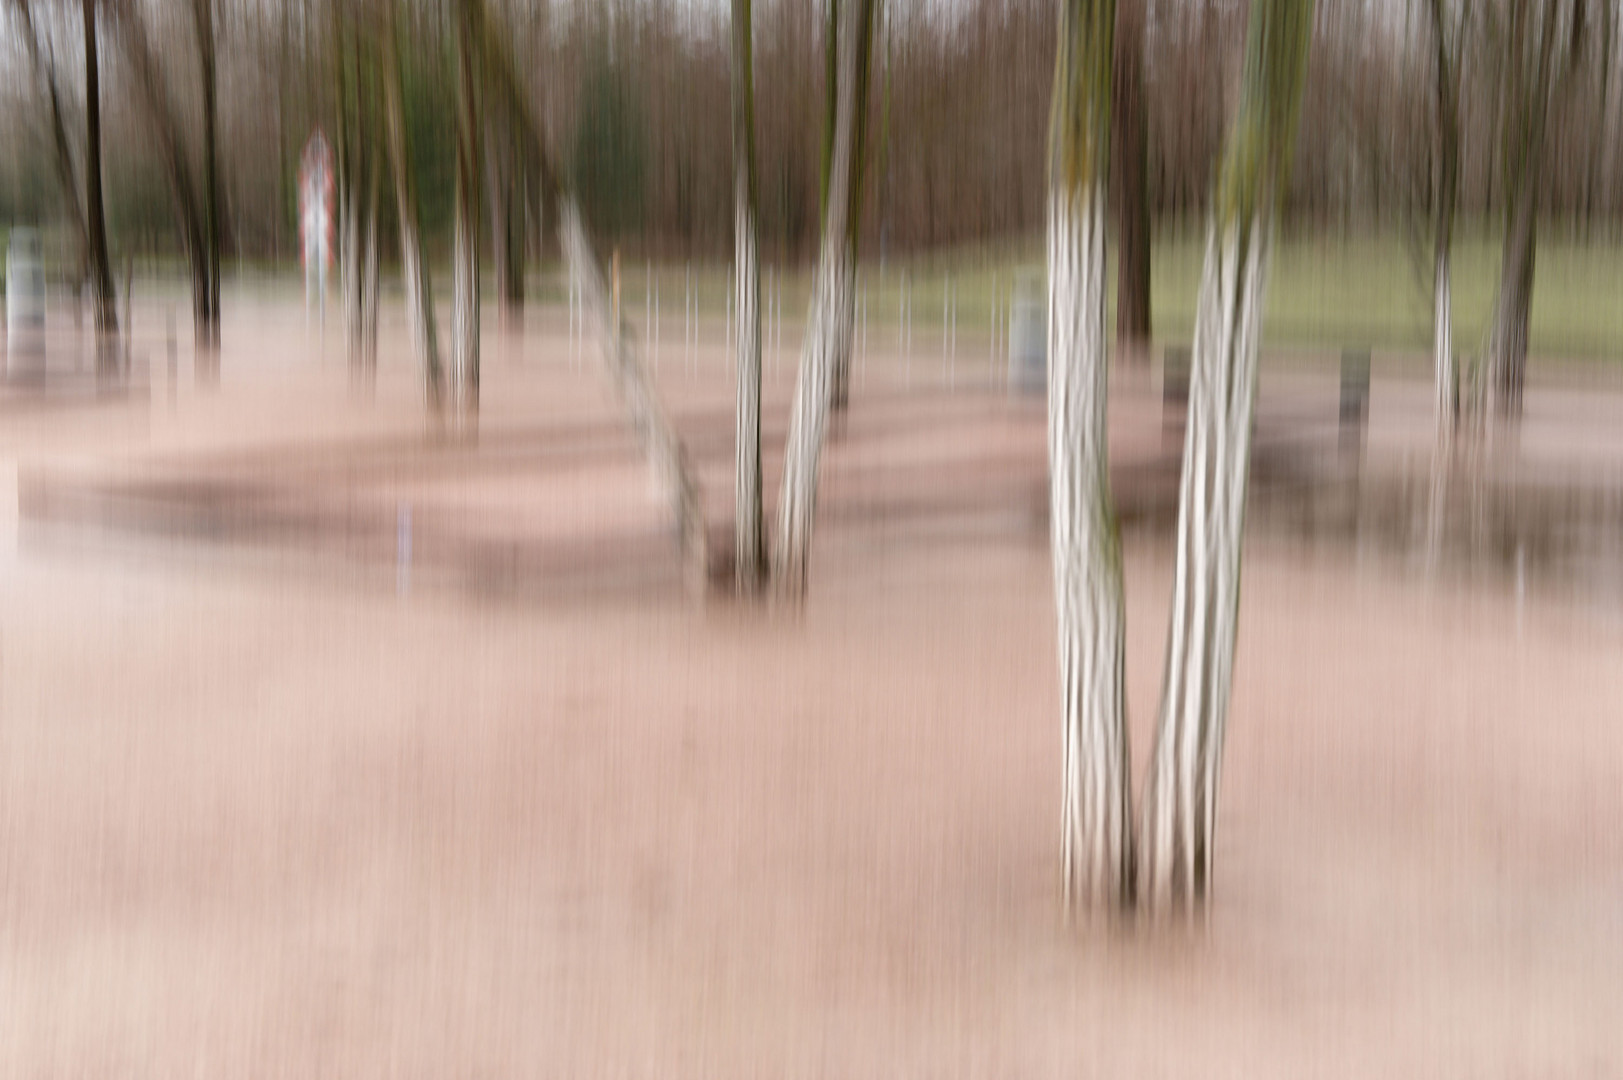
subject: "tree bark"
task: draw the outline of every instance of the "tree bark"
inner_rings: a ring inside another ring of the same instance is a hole
[[[1257,354],[1275,208],[1285,189],[1305,74],[1313,11],[1303,0],[1255,0],[1251,9],[1242,100],[1215,193],[1197,309],[1190,395],[1181,484],[1172,613],[1162,704],[1141,822],[1141,900],[1155,914],[1204,909],[1210,899],[1219,776],[1233,668],[1240,592],[1240,560],[1257,372]]]
[[[85,219],[87,259],[98,340],[98,373],[111,374],[119,364],[115,343],[118,329],[115,297],[106,238],[102,183],[97,0],[84,0],[83,10],[86,87]]]
[[[1450,438],[1457,422],[1459,390],[1453,352],[1451,277],[1452,243],[1459,184],[1458,96],[1462,29],[1450,42],[1443,0],[1429,0],[1428,11],[1434,49],[1433,65],[1435,122],[1437,131],[1434,274],[1434,354],[1436,422],[1440,449]]]
[[[396,44],[392,3],[385,5],[388,16],[378,35],[383,73],[383,95],[385,128],[396,203],[407,314],[416,351],[420,356],[427,403],[436,417],[441,413],[444,397],[444,379],[434,314],[431,277],[421,246],[416,188],[412,167],[413,158],[409,132],[404,121],[402,75]]]
[[[755,161],[752,14],[751,0],[732,0],[732,135],[735,207],[734,222],[735,265],[736,417],[735,476],[735,583],[740,594],[753,595],[761,589],[767,575],[762,499],[763,487],[760,444],[761,376],[758,241],[756,217],[757,181]]]
[[[480,373],[480,294],[479,261],[480,215],[478,61],[471,14],[466,5],[458,4],[456,19],[458,65],[455,196],[452,348],[447,397],[449,421],[456,432],[471,436],[477,429]]]
[[[875,0],[845,0],[847,19],[841,30],[839,103],[820,253],[791,418],[772,563],[776,591],[782,600],[798,604],[806,593],[820,456],[833,396],[836,372],[843,359],[848,363],[853,327],[856,264],[853,213],[859,209],[861,124]]]
[[[1534,277],[1538,184],[1531,165],[1517,187],[1503,243],[1500,280],[1495,302],[1492,328],[1488,348],[1489,366],[1488,370],[1489,390],[1494,412],[1501,421],[1513,421],[1521,416],[1529,335],[1530,308]]]
[[[1107,423],[1108,367],[1105,344],[1107,256],[1106,232],[1110,148],[1112,43],[1116,21],[1115,0],[1061,0],[1050,134],[1048,249],[1048,430],[1051,550],[1057,616],[1063,723],[1062,871],[1065,906],[1071,914],[1127,908],[1134,894],[1129,762],[1124,695],[1125,613],[1118,529],[1109,487]]]
[[[145,116],[159,158],[162,163],[175,207],[177,226],[188,261],[192,290],[198,381],[205,386],[214,382],[217,375],[213,361],[216,324],[210,318],[209,282],[209,247],[206,220],[180,134],[182,125],[142,21],[132,4],[118,3],[108,9],[118,27],[120,44],[131,74],[136,103]]]
[[[840,69],[829,104],[835,126],[830,132],[830,146],[835,148],[825,166],[830,171],[838,167],[837,146],[839,139],[840,111],[848,86],[852,95],[848,160],[849,178],[841,185],[847,205],[844,211],[844,227],[851,268],[851,296],[843,329],[833,337],[831,408],[837,414],[843,414],[849,405],[851,363],[853,350],[853,327],[856,256],[860,228],[867,153],[867,119],[873,31],[877,3],[873,0],[844,0],[848,4],[855,4],[858,22],[835,34],[831,29],[831,48],[854,37],[849,60],[842,54],[838,59]],[[831,12],[831,28],[838,9],[836,5]],[[831,72],[837,62],[831,57]]]
[[[691,591],[702,593],[708,581],[707,537],[698,487],[685,449],[661,407],[646,369],[622,323],[617,325],[598,262],[587,239],[578,210],[571,199],[563,205],[559,230],[570,269],[578,287],[583,309],[596,317],[605,368],[630,416],[632,425],[671,507],[686,581]]]
[[[216,51],[213,15],[213,0],[193,0],[194,24],[199,55],[203,117],[203,158],[202,249],[197,280],[202,284],[202,296],[193,298],[197,305],[197,324],[204,345],[216,363],[220,342],[221,216],[218,168]]]
[[[1146,110],[1143,69],[1145,0],[1118,0],[1113,71],[1111,160],[1118,231],[1117,241],[1118,255],[1116,340],[1118,355],[1137,361],[1148,361],[1151,336],[1151,222],[1147,193],[1147,161]]]

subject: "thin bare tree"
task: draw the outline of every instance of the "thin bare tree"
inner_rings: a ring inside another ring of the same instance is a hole
[[[759,305],[760,283],[756,210],[758,200],[754,132],[754,96],[751,0],[732,0],[732,98],[734,197],[734,326],[736,379],[735,534],[735,583],[740,594],[752,595],[762,587],[767,571],[763,517],[760,419],[761,407],[761,334]]]
[[[1252,0],[1240,103],[1215,188],[1197,309],[1187,429],[1183,459],[1171,624],[1161,711],[1140,825],[1141,899],[1155,913],[1203,908],[1210,894],[1219,777],[1238,622],[1241,548],[1257,374],[1258,345],[1276,210],[1286,191],[1313,21],[1313,0]]]
[[[477,429],[480,379],[480,276],[479,257],[480,235],[480,92],[482,77],[473,5],[459,0],[453,4],[457,60],[456,116],[456,152],[452,332],[452,352],[448,381],[448,416],[454,432],[471,436]]]
[[[838,99],[820,251],[788,435],[777,531],[773,539],[772,570],[777,594],[787,602],[798,603],[806,592],[820,459],[839,365],[849,361],[853,329],[856,267],[855,234],[860,208],[862,142],[874,15],[878,0],[845,0],[840,10]]]
[[[426,398],[432,413],[437,416],[441,413],[446,388],[434,314],[431,276],[422,248],[417,194],[410,134],[403,113],[403,78],[397,41],[396,0],[381,0],[381,20],[373,28],[379,51],[382,74],[384,123],[390,168],[393,179],[407,314],[415,347],[420,357]]]
[[[1125,618],[1120,543],[1108,478],[1106,310],[1108,200],[1115,0],[1060,0],[1058,44],[1050,130],[1048,242],[1048,427],[1051,545],[1058,627],[1063,723],[1062,851],[1064,895],[1068,911],[1126,908],[1133,896],[1130,778],[1124,695]]]

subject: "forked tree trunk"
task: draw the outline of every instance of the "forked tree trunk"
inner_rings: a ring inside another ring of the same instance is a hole
[[[1197,309],[1188,416],[1181,482],[1172,613],[1163,697],[1140,825],[1141,900],[1154,913],[1203,909],[1210,897],[1220,769],[1233,670],[1240,591],[1240,562],[1257,373],[1257,357],[1275,205],[1285,189],[1307,60],[1313,5],[1301,0],[1254,0],[1250,16],[1243,95],[1214,198]]]
[[[819,259],[788,434],[772,564],[776,593],[789,603],[800,603],[806,592],[820,458],[832,399],[835,373],[843,355],[848,361],[853,327],[856,266],[852,217],[859,206],[857,194],[860,185],[859,144],[875,0],[845,0],[840,39],[838,106]]]
[[[686,581],[691,591],[703,593],[708,578],[707,541],[699,489],[687,457],[686,451],[661,407],[650,378],[624,325],[616,323],[613,303],[573,201],[566,201],[561,211],[560,238],[585,311],[596,317],[605,368],[629,415],[635,433],[649,460],[659,485],[671,508]]]
[[[757,183],[755,164],[752,23],[751,0],[732,0],[732,130],[735,207],[735,339],[736,343],[735,582],[740,594],[755,595],[765,581],[767,570],[762,501],[762,473],[760,444],[761,378],[758,241],[756,217]]]
[[[1127,907],[1133,895],[1130,777],[1123,683],[1125,618],[1119,537],[1108,478],[1106,312],[1108,190],[1114,0],[1061,0],[1050,130],[1048,237],[1048,431],[1051,550],[1058,629],[1063,725],[1062,865],[1064,897],[1069,913]]]
[[[480,290],[479,267],[480,212],[478,67],[471,16],[466,5],[459,5],[456,20],[458,63],[455,196],[452,351],[448,382],[448,416],[453,429],[465,435],[476,431],[479,404],[480,362]]]
[[[384,117],[390,169],[393,178],[407,315],[416,351],[420,357],[427,403],[436,416],[441,412],[444,394],[444,380],[434,315],[430,272],[422,253],[415,182],[412,171],[412,152],[409,132],[404,122],[402,76],[395,38],[392,3],[384,5],[389,15],[378,35],[382,63]]]

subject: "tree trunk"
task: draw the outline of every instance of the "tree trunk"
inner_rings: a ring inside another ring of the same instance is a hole
[[[98,339],[97,362],[99,374],[110,374],[118,365],[116,345],[118,322],[105,227],[102,186],[97,0],[84,0],[83,11],[86,84],[85,222],[87,258]]]
[[[1495,414],[1502,420],[1516,420],[1521,414],[1529,334],[1529,325],[1536,247],[1537,181],[1530,165],[1518,186],[1503,243],[1501,271],[1488,350],[1488,387]]]
[[[456,20],[458,63],[454,244],[452,352],[448,383],[448,413],[453,429],[467,436],[476,432],[479,401],[480,293],[479,265],[480,207],[478,148],[480,118],[476,82],[478,75],[471,17],[465,5],[459,5]]]
[[[488,110],[485,125],[486,154],[485,161],[488,196],[492,219],[490,226],[496,291],[501,307],[503,325],[512,331],[522,327],[524,303],[525,245],[523,183],[523,168],[514,137],[518,122],[499,110]]]
[[[1451,437],[1457,421],[1459,392],[1458,375],[1454,363],[1451,302],[1451,252],[1458,187],[1459,132],[1458,128],[1459,50],[1463,45],[1457,35],[1451,46],[1443,0],[1429,0],[1428,11],[1433,48],[1434,102],[1437,139],[1435,248],[1434,259],[1434,339],[1435,407],[1440,451]]]
[[[193,0],[194,21],[199,56],[203,113],[203,153],[202,248],[197,257],[201,265],[196,280],[203,286],[203,295],[196,307],[200,342],[214,357],[220,344],[221,233],[221,216],[218,168],[216,52],[213,16],[213,0]]]
[[[1239,603],[1240,561],[1257,373],[1257,357],[1274,210],[1285,189],[1305,74],[1313,5],[1296,0],[1255,0],[1251,9],[1242,100],[1215,193],[1197,309],[1189,405],[1181,485],[1172,613],[1163,697],[1141,824],[1141,899],[1154,912],[1204,909],[1210,898],[1219,775],[1233,667]]]
[[[837,94],[830,97],[830,108],[834,115],[835,130],[831,131],[830,146],[837,146],[839,139],[840,110],[849,86],[852,94],[848,160],[849,177],[843,184],[845,202],[844,219],[845,242],[851,266],[851,291],[844,327],[831,339],[832,361],[831,409],[842,415],[849,405],[851,363],[853,350],[853,326],[856,255],[860,225],[867,150],[867,117],[875,0],[845,0],[855,4],[860,22],[846,27],[832,39],[831,46],[850,39],[854,50],[848,57],[842,55],[838,61],[842,68],[836,81]],[[838,167],[837,152],[826,163],[829,170]]]
[[[1440,237],[1436,250],[1434,272],[1434,351],[1436,424],[1440,441],[1446,442],[1453,432],[1458,416],[1459,382],[1453,355],[1451,276],[1451,245]]]
[[[361,324],[359,366],[359,376],[364,390],[369,394],[375,389],[377,361],[377,344],[379,301],[379,273],[377,227],[380,180],[375,155],[369,159],[367,194],[365,208],[365,226],[360,268],[360,318]]]
[[[757,182],[755,163],[752,27],[751,0],[732,0],[732,131],[734,176],[736,393],[735,522],[735,583],[740,594],[753,595],[759,591],[767,575],[762,499],[763,487],[760,444],[761,376],[758,241],[756,218]]]
[[[798,604],[806,592],[819,463],[837,371],[843,355],[848,362],[853,326],[856,263],[852,214],[859,207],[861,114],[875,0],[846,0],[847,23],[841,28],[840,81],[838,112],[820,254],[789,429],[772,568],[780,598]]]
[[[1111,123],[1113,136],[1111,155],[1118,234],[1118,263],[1116,339],[1118,355],[1137,361],[1148,361],[1152,334],[1150,259],[1152,231],[1147,194],[1147,160],[1146,111],[1143,68],[1145,0],[1120,0],[1117,7]]]
[[[440,414],[444,396],[444,381],[434,314],[431,275],[422,253],[415,182],[412,170],[413,159],[409,132],[404,121],[402,75],[396,44],[392,5],[385,5],[389,15],[377,38],[382,52],[384,116],[390,166],[396,202],[406,308],[414,344],[421,361],[427,403],[434,414]]]
[[[618,326],[596,258],[585,235],[578,210],[571,199],[563,205],[559,230],[565,254],[578,288],[584,311],[595,315],[599,325],[599,340],[606,370],[628,412],[636,434],[671,505],[686,581],[691,591],[702,592],[708,579],[707,540],[699,491],[686,451],[661,407],[649,376],[622,323]]]
[[[1125,618],[1119,536],[1109,485],[1107,424],[1108,366],[1105,345],[1107,257],[1106,228],[1110,147],[1112,42],[1115,22],[1114,0],[1062,0],[1050,132],[1048,248],[1048,428],[1051,550],[1058,628],[1063,724],[1062,870],[1067,912],[1096,912],[1129,906],[1133,893],[1129,760],[1123,683]]]

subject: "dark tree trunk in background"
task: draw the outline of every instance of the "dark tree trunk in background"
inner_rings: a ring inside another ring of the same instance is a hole
[[[113,343],[118,329],[115,298],[106,236],[102,184],[97,0],[84,0],[83,10],[86,81],[85,222],[87,266],[91,286],[98,340],[97,360],[98,371],[104,373],[117,366],[116,348]]]
[[[833,349],[829,406],[835,414],[843,414],[849,404],[856,284],[856,256],[861,224],[863,192],[867,162],[867,122],[872,46],[877,0],[844,0],[859,7],[858,23],[844,26],[837,33],[831,29],[831,47],[838,44],[843,50],[842,36],[857,36],[849,58],[840,57],[837,65],[831,61],[831,71],[838,67],[834,85],[840,97],[830,97],[830,155],[826,165],[831,193],[838,187],[846,203],[842,210],[845,244],[850,264],[850,295],[842,329],[829,343]],[[837,148],[842,103],[850,83],[852,113],[846,178],[835,179],[832,172],[839,167]],[[826,205],[824,212],[825,229],[830,218]]]
[[[202,256],[197,277],[202,286],[202,296],[193,298],[197,305],[197,322],[204,339],[200,344],[216,354],[220,343],[220,301],[222,230],[220,189],[218,167],[216,48],[212,0],[193,0],[194,23],[199,57],[203,116],[203,145]]]
[[[1151,255],[1152,227],[1147,190],[1147,124],[1143,65],[1145,0],[1118,0],[1116,15],[1113,84],[1111,106],[1111,181],[1115,191],[1118,257],[1116,342],[1119,356],[1137,361],[1148,360],[1152,334],[1151,317]]]
[[[388,15],[378,33],[383,94],[385,132],[396,203],[407,317],[416,350],[420,358],[426,399],[431,413],[438,417],[443,409],[444,380],[434,313],[431,275],[423,253],[410,133],[405,121],[403,77],[397,46],[392,3],[385,5]]]
[[[751,0],[732,0],[732,100],[735,252],[734,269],[736,362],[735,581],[740,594],[753,595],[760,591],[767,572],[762,500],[763,483],[760,450],[761,339],[759,300],[760,287],[757,222],[757,179],[755,162],[752,15]]]

